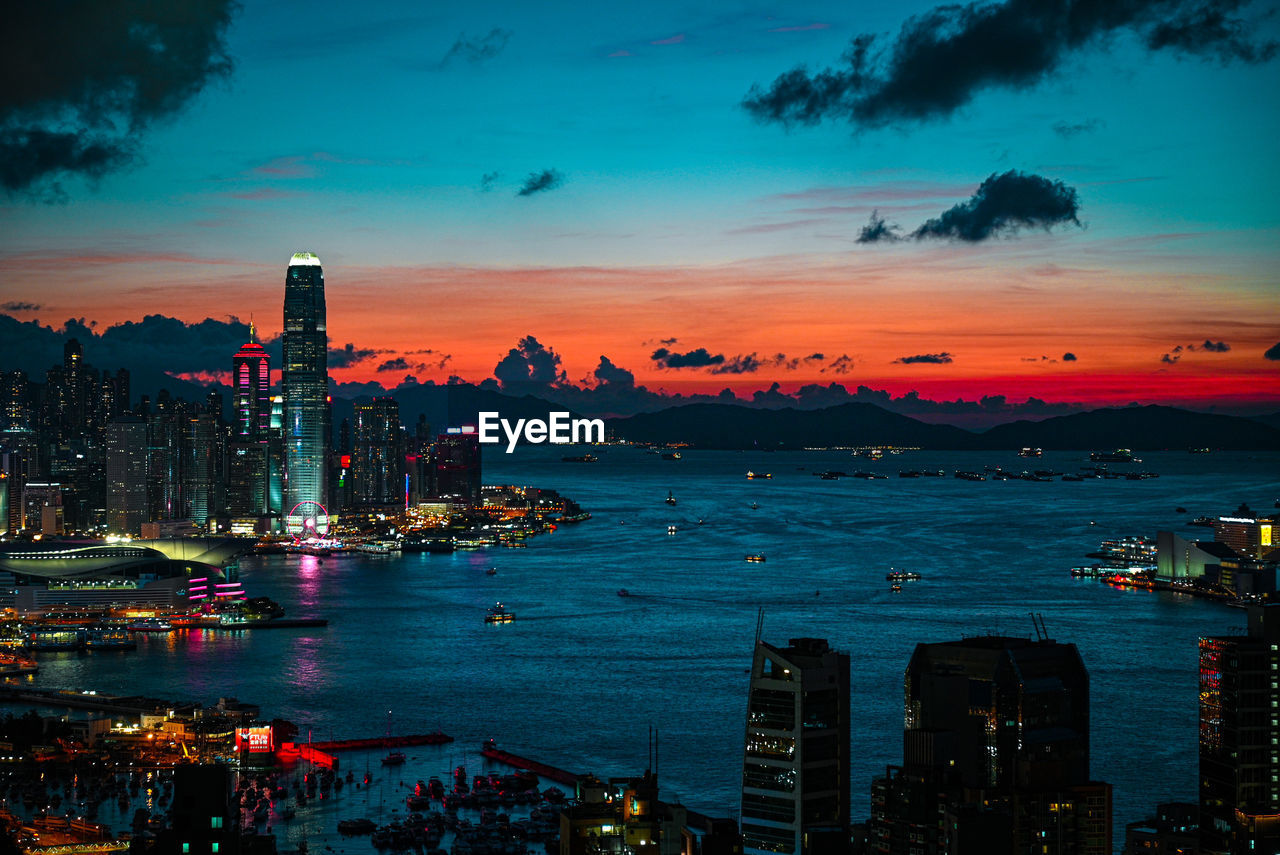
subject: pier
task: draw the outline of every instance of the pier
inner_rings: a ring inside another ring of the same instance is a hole
[[[496,748],[495,740],[488,740],[483,745],[481,753],[486,758],[537,774],[540,778],[546,778],[566,785],[575,787],[578,780],[582,775],[565,770]]]

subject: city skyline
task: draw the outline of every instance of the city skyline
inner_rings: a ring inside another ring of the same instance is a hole
[[[72,317],[100,332],[160,315],[235,340],[252,317],[267,344],[278,339],[277,271],[286,254],[313,249],[328,265],[333,377],[341,383],[467,382],[538,386],[619,384],[674,396],[844,385],[944,401],[999,396],[1099,406],[1135,401],[1274,411],[1280,323],[1274,291],[1277,169],[1270,147],[1279,117],[1270,80],[1280,26],[1259,3],[1143,2],[1104,22],[1076,9],[1072,36],[1055,35],[1053,4],[1024,8],[998,4],[942,13],[928,2],[890,8],[816,3],[782,12],[750,3],[721,11],[629,4],[603,14],[565,3],[535,12],[512,5],[424,13],[395,3],[378,6],[355,28],[337,6],[306,7],[310,40],[285,38],[298,9],[211,4],[205,13],[191,68],[151,67],[106,85],[125,131],[109,132],[80,110],[73,69],[1,107],[10,170],[0,211],[3,332],[13,357]],[[37,131],[65,131],[79,120],[79,150],[35,161]],[[983,26],[1037,49],[1030,59],[984,49]],[[229,369],[225,356],[172,369],[179,377],[210,380]],[[160,83],[159,106],[127,94],[141,80]],[[860,68],[845,54],[860,35],[875,36]],[[16,29],[36,40],[50,25],[35,14]],[[55,106],[79,116],[59,125],[46,119]],[[923,75],[924,90],[907,87],[907,71]],[[10,69],[19,84],[37,67]],[[91,163],[92,144],[113,155]],[[949,49],[952,75],[937,71]]]

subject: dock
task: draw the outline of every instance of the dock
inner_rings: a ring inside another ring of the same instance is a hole
[[[540,778],[546,778],[570,786],[576,786],[577,782],[582,775],[559,768],[497,748],[495,743],[491,740],[484,744],[481,753],[486,758],[537,774]]]

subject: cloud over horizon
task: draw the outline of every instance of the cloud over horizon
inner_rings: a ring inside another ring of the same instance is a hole
[[[563,182],[563,175],[553,168],[529,174],[521,188],[515,194],[520,197],[526,197],[542,192],[546,192],[558,188]]]
[[[753,84],[741,104],[757,121],[785,124],[815,124],[827,118],[843,119],[858,127],[880,127],[947,118],[987,89],[1027,90],[1056,74],[1069,58],[1085,49],[1104,46],[1113,35],[1126,31],[1138,37],[1143,48],[1228,62],[1260,63],[1275,57],[1277,43],[1253,38],[1253,21],[1239,15],[1254,5],[1248,0],[1127,0],[1118,3],[1089,0],[1007,0],[1003,3],[941,5],[905,20],[892,44],[881,36],[865,32],[854,37],[839,64],[811,73],[802,65],[778,76],[768,87]]]

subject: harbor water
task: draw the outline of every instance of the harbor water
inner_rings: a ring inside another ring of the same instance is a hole
[[[1161,473],[1150,480],[964,481],[949,473],[991,466],[1073,472],[1089,463],[1083,453],[1051,452],[1031,461],[1004,453],[909,452],[870,462],[836,451],[762,453],[685,450],[680,461],[625,447],[592,448],[598,463],[563,463],[564,448],[537,447],[485,456],[485,482],[552,487],[579,502],[594,518],[529,540],[527,548],[492,548],[450,554],[271,556],[242,559],[240,576],[250,596],[269,595],[294,615],[329,618],[327,628],[149,633],[130,654],[40,654],[39,685],[204,701],[232,695],[298,725],[304,741],[376,736],[392,733],[443,731],[457,738],[451,746],[412,749],[407,766],[387,778],[402,786],[466,762],[478,772],[481,740],[559,767],[604,777],[638,774],[646,768],[650,725],[659,732],[658,774],[664,797],[711,815],[737,815],[748,667],[760,608],[765,640],[781,644],[800,636],[820,636],[851,655],[853,819],[867,817],[871,779],[902,759],[902,673],[916,643],[992,633],[1033,637],[1032,613],[1038,613],[1052,638],[1077,644],[1091,675],[1092,775],[1113,785],[1117,835],[1164,800],[1196,800],[1197,637],[1241,630],[1243,611],[1181,595],[1119,590],[1068,574],[1105,538],[1173,529],[1191,538],[1211,535],[1186,523],[1195,516],[1229,514],[1243,501],[1268,512],[1280,491],[1280,454],[1144,454],[1140,469]],[[337,808],[298,812],[285,839],[336,840]],[[889,478],[822,480],[819,470],[880,470]],[[484,614],[498,600],[518,617],[510,624],[485,624]],[[892,568],[923,574],[894,593],[884,578]],[[898,469],[946,469],[947,478],[898,478]],[[363,769],[372,759],[362,754],[340,758]],[[747,480],[747,470],[769,472],[772,478]]]

